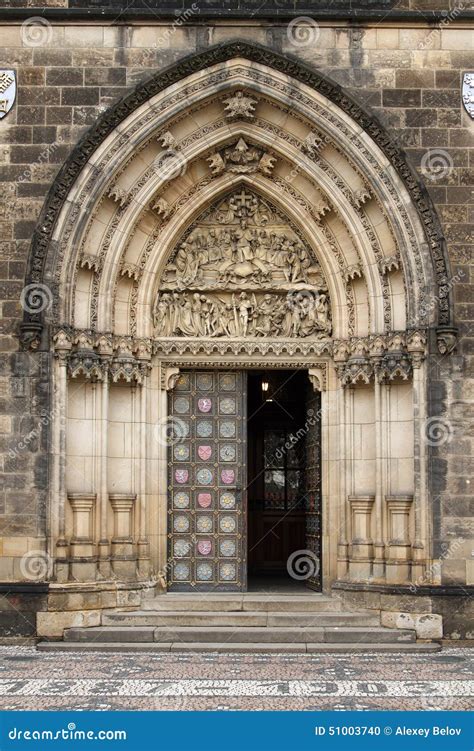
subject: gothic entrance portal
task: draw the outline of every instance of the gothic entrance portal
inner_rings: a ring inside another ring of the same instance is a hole
[[[252,371],[189,370],[181,372],[169,397],[168,498],[168,583],[170,591],[245,591],[248,587],[283,587],[307,584],[314,589],[320,589],[320,510],[321,502],[320,459],[319,394],[315,395],[306,371]]]
[[[48,364],[49,412],[49,497],[40,499],[47,516],[47,549],[55,586],[75,603],[84,581],[104,604],[135,605],[146,591],[243,591],[254,576],[283,575],[293,552],[303,552],[295,561],[294,585],[321,587],[319,567],[324,590],[437,584],[438,515],[427,469],[437,454],[425,435],[431,419],[431,382],[437,389],[439,361],[456,346],[445,243],[425,190],[385,130],[332,82],[266,50],[239,42],[214,48],[145,83],[85,135],[56,180],[36,229],[25,288],[52,294],[51,306],[26,310],[21,340]],[[297,404],[282,403],[296,425],[292,428],[266,399],[256,418],[252,404],[292,375]],[[177,440],[169,447],[160,434],[170,421]],[[281,441],[293,432],[301,438],[283,454]],[[305,577],[305,555],[316,563],[313,579]]]

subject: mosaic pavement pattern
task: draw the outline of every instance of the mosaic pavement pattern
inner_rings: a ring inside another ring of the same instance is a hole
[[[465,710],[474,708],[474,651],[461,648],[446,648],[438,654],[332,654],[320,655],[298,654],[197,654],[119,653],[87,653],[82,651],[63,653],[39,653],[32,647],[0,647],[0,710],[49,710],[73,709],[94,710],[122,709],[129,710],[311,710],[326,709]]]

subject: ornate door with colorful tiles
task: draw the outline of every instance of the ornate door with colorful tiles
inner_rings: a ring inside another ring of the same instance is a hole
[[[169,412],[173,435],[168,450],[168,591],[243,591],[246,587],[245,491],[246,481],[246,373],[242,371],[190,371],[181,372],[175,387],[169,396]]]

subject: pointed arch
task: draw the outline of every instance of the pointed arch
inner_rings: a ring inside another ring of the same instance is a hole
[[[100,318],[100,295],[110,294],[109,283],[118,286],[118,263],[129,267],[128,274],[136,273],[116,248],[126,249],[140,222],[150,223],[150,236],[157,230],[149,216],[149,200],[160,192],[160,176],[149,167],[164,149],[155,139],[171,127],[179,134],[177,149],[190,167],[177,180],[195,191],[205,155],[240,132],[275,151],[289,173],[298,173],[294,182],[279,174],[280,186],[287,188],[285,202],[302,206],[306,184],[329,205],[329,211],[312,217],[313,224],[321,226],[328,245],[341,243],[346,251],[339,284],[352,285],[356,304],[371,310],[366,334],[397,328],[393,313],[407,289],[405,327],[449,326],[453,324],[446,247],[436,214],[428,195],[403,153],[377,120],[328,78],[291,58],[282,56],[254,43],[233,41],[186,58],[141,85],[103,115],[78,144],[53,183],[34,234],[27,275],[27,285],[48,284],[59,303],[59,323],[73,326],[77,297],[90,311],[86,327],[109,331],[110,317]],[[226,94],[241,88],[262,104],[258,120],[225,118],[222,101]],[[95,231],[92,252],[88,254],[86,236],[99,207],[105,207],[109,220],[101,236]],[[26,312],[23,327],[25,341],[37,337],[44,324],[43,313]],[[381,215],[387,223],[385,235],[378,237],[376,228]],[[436,306],[426,304],[426,294],[435,288]],[[286,114],[279,126],[270,116],[277,110]],[[186,206],[183,189],[177,197],[177,208]],[[382,303],[382,314],[375,313],[376,303],[385,297],[391,299]],[[101,258],[94,258],[98,242],[105,251]],[[121,185],[121,177],[133,174],[133,181]],[[184,117],[195,126],[186,132]],[[321,138],[324,145],[320,153],[317,144]],[[127,194],[131,202],[126,209]]]

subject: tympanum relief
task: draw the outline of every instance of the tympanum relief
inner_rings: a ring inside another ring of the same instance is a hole
[[[310,248],[282,215],[271,205],[248,190],[241,189],[211,208],[192,226],[171,257],[164,271],[154,311],[155,335],[161,337],[300,337],[327,338],[331,332],[330,308],[327,286],[319,264]]]

